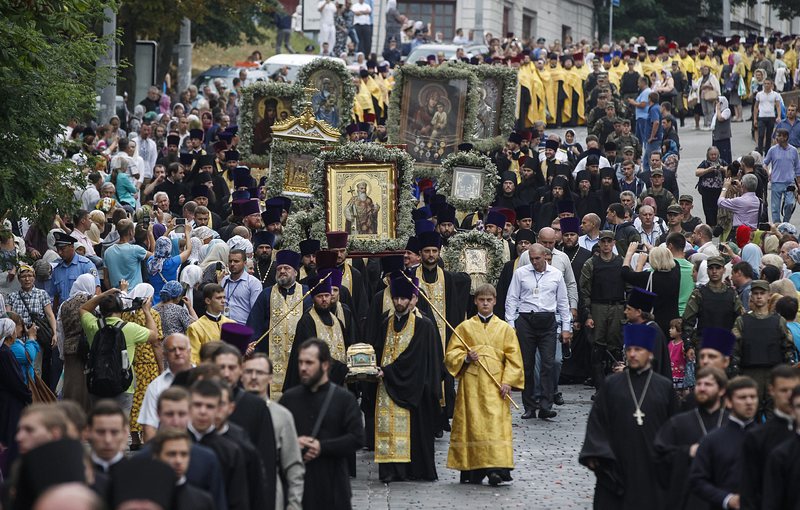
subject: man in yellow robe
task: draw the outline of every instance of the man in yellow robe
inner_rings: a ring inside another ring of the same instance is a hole
[[[512,389],[522,389],[525,385],[522,355],[515,331],[506,323],[492,314],[496,299],[496,290],[489,284],[484,284],[475,291],[475,298],[478,314],[456,326],[453,341],[448,345],[445,357],[445,367],[459,382],[447,461],[448,468],[461,470],[461,483],[481,483],[486,476],[492,486],[511,480],[510,471],[514,467],[510,405],[507,399]],[[485,366],[500,386],[499,387],[479,364]]]
[[[563,60],[563,95],[562,120],[565,125],[574,126],[585,125],[586,121],[584,107],[584,83],[582,78],[573,65],[574,63],[572,57],[566,56]]]
[[[206,285],[203,289],[203,295],[206,308],[205,314],[187,328],[187,335],[190,339],[191,351],[191,359],[193,364],[200,364],[200,351],[203,345],[209,342],[221,339],[221,326],[226,323],[234,322],[223,314],[226,306],[226,301],[224,289],[220,285],[211,283]]]

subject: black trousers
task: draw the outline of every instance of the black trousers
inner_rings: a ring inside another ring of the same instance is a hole
[[[521,313],[515,322],[516,330],[522,354],[525,374],[525,387],[522,393],[523,405],[526,410],[535,409],[535,357],[538,349],[541,359],[541,368],[540,377],[542,388],[542,393],[539,406],[543,411],[552,409],[553,389],[552,371],[554,364],[556,341],[556,322],[554,313]]]
[[[718,188],[703,188],[699,190],[702,198],[702,205],[706,222],[706,224],[712,227],[717,226],[717,219],[718,207],[717,203],[722,190]]]
[[[372,38],[372,25],[363,25],[359,24],[353,26],[359,39],[358,50],[359,52],[363,52],[366,58],[368,59],[371,52]]]

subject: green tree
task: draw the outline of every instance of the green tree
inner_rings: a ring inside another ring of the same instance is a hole
[[[96,62],[106,47],[103,40],[95,35],[92,28],[102,21],[103,9],[113,3],[96,0],[19,0],[0,2],[0,114],[6,123],[0,146],[0,216],[29,217],[44,228],[50,228],[55,212],[70,213],[74,210],[73,187],[78,184],[85,186],[80,174],[70,162],[58,158],[60,152],[57,140],[64,132],[64,125],[71,119],[87,119],[94,116],[95,104]]]
[[[158,0],[130,0],[121,5],[118,18],[118,26],[122,32],[120,54],[120,61],[130,63],[134,61],[135,44],[138,39],[153,40],[159,42],[157,74],[157,83],[161,82],[166,74],[173,69],[174,48],[178,41],[182,18],[188,18],[192,23],[192,38],[195,43],[213,43],[224,47],[239,44],[242,36],[251,44],[264,42],[265,34],[257,28],[263,24],[272,24],[272,14],[279,6],[277,0],[184,0],[177,2]],[[136,69],[131,64],[120,70],[119,88],[124,91],[132,98],[136,79]]]

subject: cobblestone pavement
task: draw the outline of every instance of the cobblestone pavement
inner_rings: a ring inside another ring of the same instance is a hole
[[[566,402],[564,406],[553,406],[559,415],[549,421],[537,419],[521,420],[522,411],[513,410],[513,432],[515,469],[512,473],[513,483],[507,486],[491,487],[486,482],[481,486],[459,485],[459,473],[446,467],[449,433],[436,441],[436,465],[439,478],[438,482],[407,482],[384,484],[378,480],[378,467],[372,460],[372,452],[360,451],[357,460],[357,478],[352,481],[354,509],[454,508],[464,506],[471,509],[490,508],[573,509],[590,508],[595,477],[577,461],[584,435],[586,420],[591,404],[590,397],[594,390],[580,385],[571,385],[561,387]],[[521,394],[513,393],[515,400],[521,403]]]
[[[456,508],[463,505],[471,509],[484,508],[577,509],[590,508],[593,493],[594,477],[590,471],[579,464],[577,459],[583,440],[587,416],[591,406],[590,397],[594,389],[578,385],[561,387],[567,404],[555,408],[559,414],[551,421],[521,419],[522,411],[513,411],[514,456],[516,467],[512,474],[514,481],[511,485],[499,487],[462,485],[458,483],[458,472],[446,468],[448,434],[436,441],[436,461],[439,481],[423,483],[409,482],[387,485],[379,482],[377,466],[372,462],[372,453],[366,451],[358,453],[358,476],[352,483],[354,509]],[[711,132],[693,130],[694,120],[686,118],[686,127],[679,129],[682,147],[678,178],[681,193],[692,194],[695,198],[693,214],[703,218],[701,197],[695,188],[697,180],[693,173],[705,156],[705,152],[711,143]],[[750,136],[749,123],[734,123],[732,145],[734,157],[738,157],[754,149],[755,145]],[[582,142],[586,135],[586,128],[577,128],[577,136]],[[800,207],[793,217],[793,223],[800,221]],[[521,397],[516,392],[515,399],[520,403]],[[749,117],[748,108],[743,115]]]

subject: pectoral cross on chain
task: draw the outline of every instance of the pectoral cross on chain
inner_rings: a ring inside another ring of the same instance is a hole
[[[637,408],[635,412],[633,414],[634,418],[636,419],[637,425],[642,426],[643,424],[643,418],[645,417],[645,413],[642,412],[641,409]]]

